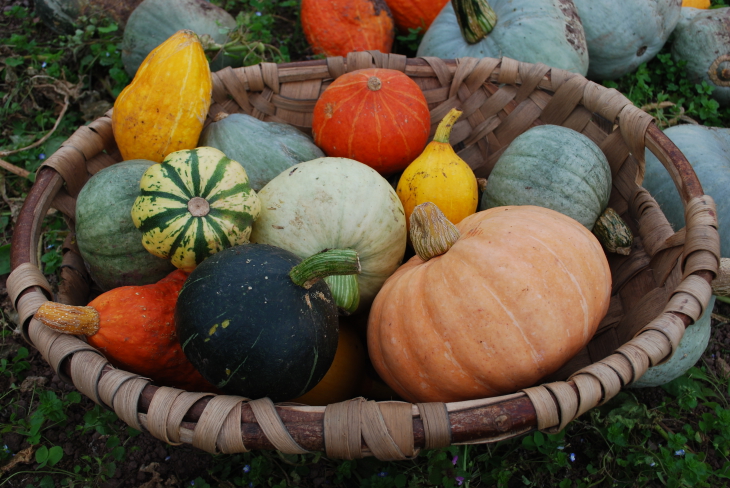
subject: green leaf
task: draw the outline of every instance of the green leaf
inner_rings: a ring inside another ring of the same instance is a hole
[[[7,244],[0,247],[0,274],[7,274],[11,272],[10,256],[11,244]]]
[[[48,452],[48,465],[53,466],[56,464],[62,459],[63,455],[63,449],[59,446],[52,446]]]
[[[36,462],[44,466],[48,459],[49,455],[49,451],[47,447],[46,446],[42,446],[36,451],[35,456]]]

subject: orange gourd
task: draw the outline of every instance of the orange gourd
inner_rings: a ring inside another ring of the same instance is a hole
[[[401,31],[407,33],[409,29],[421,29],[421,35],[425,32],[449,0],[387,0],[387,4],[391,11],[397,28]]]
[[[140,286],[126,286],[115,288],[98,296],[85,307],[64,305],[56,302],[44,302],[34,317],[50,328],[64,333],[85,335],[89,344],[101,351],[114,366],[149,378],[161,385],[177,387],[190,391],[215,391],[214,387],[197,372],[185,356],[175,331],[174,313],[177,297],[188,275],[185,271],[175,270],[157,283]]]
[[[302,0],[300,16],[304,35],[315,54],[323,54],[328,57],[337,56],[346,56],[348,52],[374,50],[390,54],[395,36],[395,24],[390,11],[383,0]]]
[[[161,162],[167,154],[180,150],[196,148],[211,103],[212,89],[212,76],[201,42],[196,34],[189,30],[180,30],[148,54],[137,71],[133,80],[117,97],[112,114],[112,127],[115,140],[124,160],[140,159]]]
[[[344,401],[357,396],[361,384],[364,379],[367,360],[365,349],[358,335],[357,329],[351,325],[346,325],[340,322],[338,345],[333,362],[326,374],[315,387],[304,395],[291,401],[316,406],[323,406]]]
[[[411,218],[411,237],[431,250],[443,246],[442,253],[425,261],[416,241],[414,246],[419,254],[400,267],[386,282],[374,301],[369,317],[367,341],[370,358],[380,377],[400,395],[409,402],[448,402],[488,397],[511,393],[530,386],[562,366],[588,343],[607,311],[611,292],[611,275],[605,255],[598,240],[579,222],[552,210],[535,206],[498,207],[473,214],[455,226],[447,221],[435,205],[428,203],[416,208]],[[444,229],[450,226],[455,233],[449,240]]]
[[[316,102],[313,115],[312,130],[315,142],[329,157],[342,157],[356,160],[371,167],[383,175],[388,175],[403,169],[421,153],[428,140],[430,129],[430,115],[426,99],[418,85],[402,72],[390,69],[371,68],[359,70],[344,74],[331,83]]]

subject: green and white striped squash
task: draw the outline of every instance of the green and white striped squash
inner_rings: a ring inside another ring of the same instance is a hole
[[[170,154],[159,164],[151,166],[143,175],[140,184],[140,194],[133,205],[131,213],[133,222],[143,233],[142,244],[152,254],[169,259],[179,269],[191,271],[206,258],[226,248],[249,242],[253,221],[259,216],[261,204],[257,195],[251,188],[245,169],[237,162],[228,158],[219,150],[209,147],[199,147],[195,149],[177,151]]]

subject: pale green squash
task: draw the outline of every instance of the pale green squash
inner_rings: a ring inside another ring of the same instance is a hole
[[[481,40],[471,45],[462,34],[452,2],[447,3],[423,37],[417,52],[417,56],[431,56],[447,59],[466,57],[487,57],[498,58],[503,56],[529,63],[541,63],[585,75],[587,71],[589,60],[583,28],[571,0],[489,0],[488,4],[496,15],[497,20],[492,30]],[[485,4],[485,0],[459,0],[467,9],[473,4]]]
[[[682,9],[682,16],[674,32],[674,38],[671,49],[672,55],[675,61],[686,61],[685,71],[692,82],[699,83],[706,82],[714,88],[711,96],[723,106],[730,106],[730,8],[703,10],[687,7]]]
[[[639,65],[652,59],[661,49],[679,21],[681,5],[681,0],[634,0],[619,2],[612,0],[573,0],[585,31],[590,61],[588,69],[588,77],[596,80],[615,79],[636,69]]]
[[[369,166],[350,159],[325,157],[297,164],[286,170],[270,181],[258,194],[261,201],[261,214],[254,224],[250,242],[270,244],[288,250],[304,259],[327,249],[355,249],[359,255],[362,271],[356,277],[360,298],[356,311],[366,310],[386,279],[399,267],[405,252],[407,236],[405,215],[400,200],[387,180]]]

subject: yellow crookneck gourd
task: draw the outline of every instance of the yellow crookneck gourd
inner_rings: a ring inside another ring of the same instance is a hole
[[[410,216],[416,206],[426,202],[432,202],[440,208],[450,222],[457,223],[476,211],[478,203],[478,187],[476,178],[471,168],[455,152],[449,142],[452,127],[462,112],[453,108],[440,122],[433,139],[426,147],[419,157],[409,164],[400,178],[397,187],[397,193],[402,203],[408,222],[410,222]]]
[[[131,83],[120,94],[115,102],[112,114],[112,126],[114,137],[124,160],[143,159],[160,162],[170,153],[180,150],[196,148],[211,102],[212,90],[212,76],[201,42],[196,34],[189,30],[180,30],[152,51],[144,60]]]

